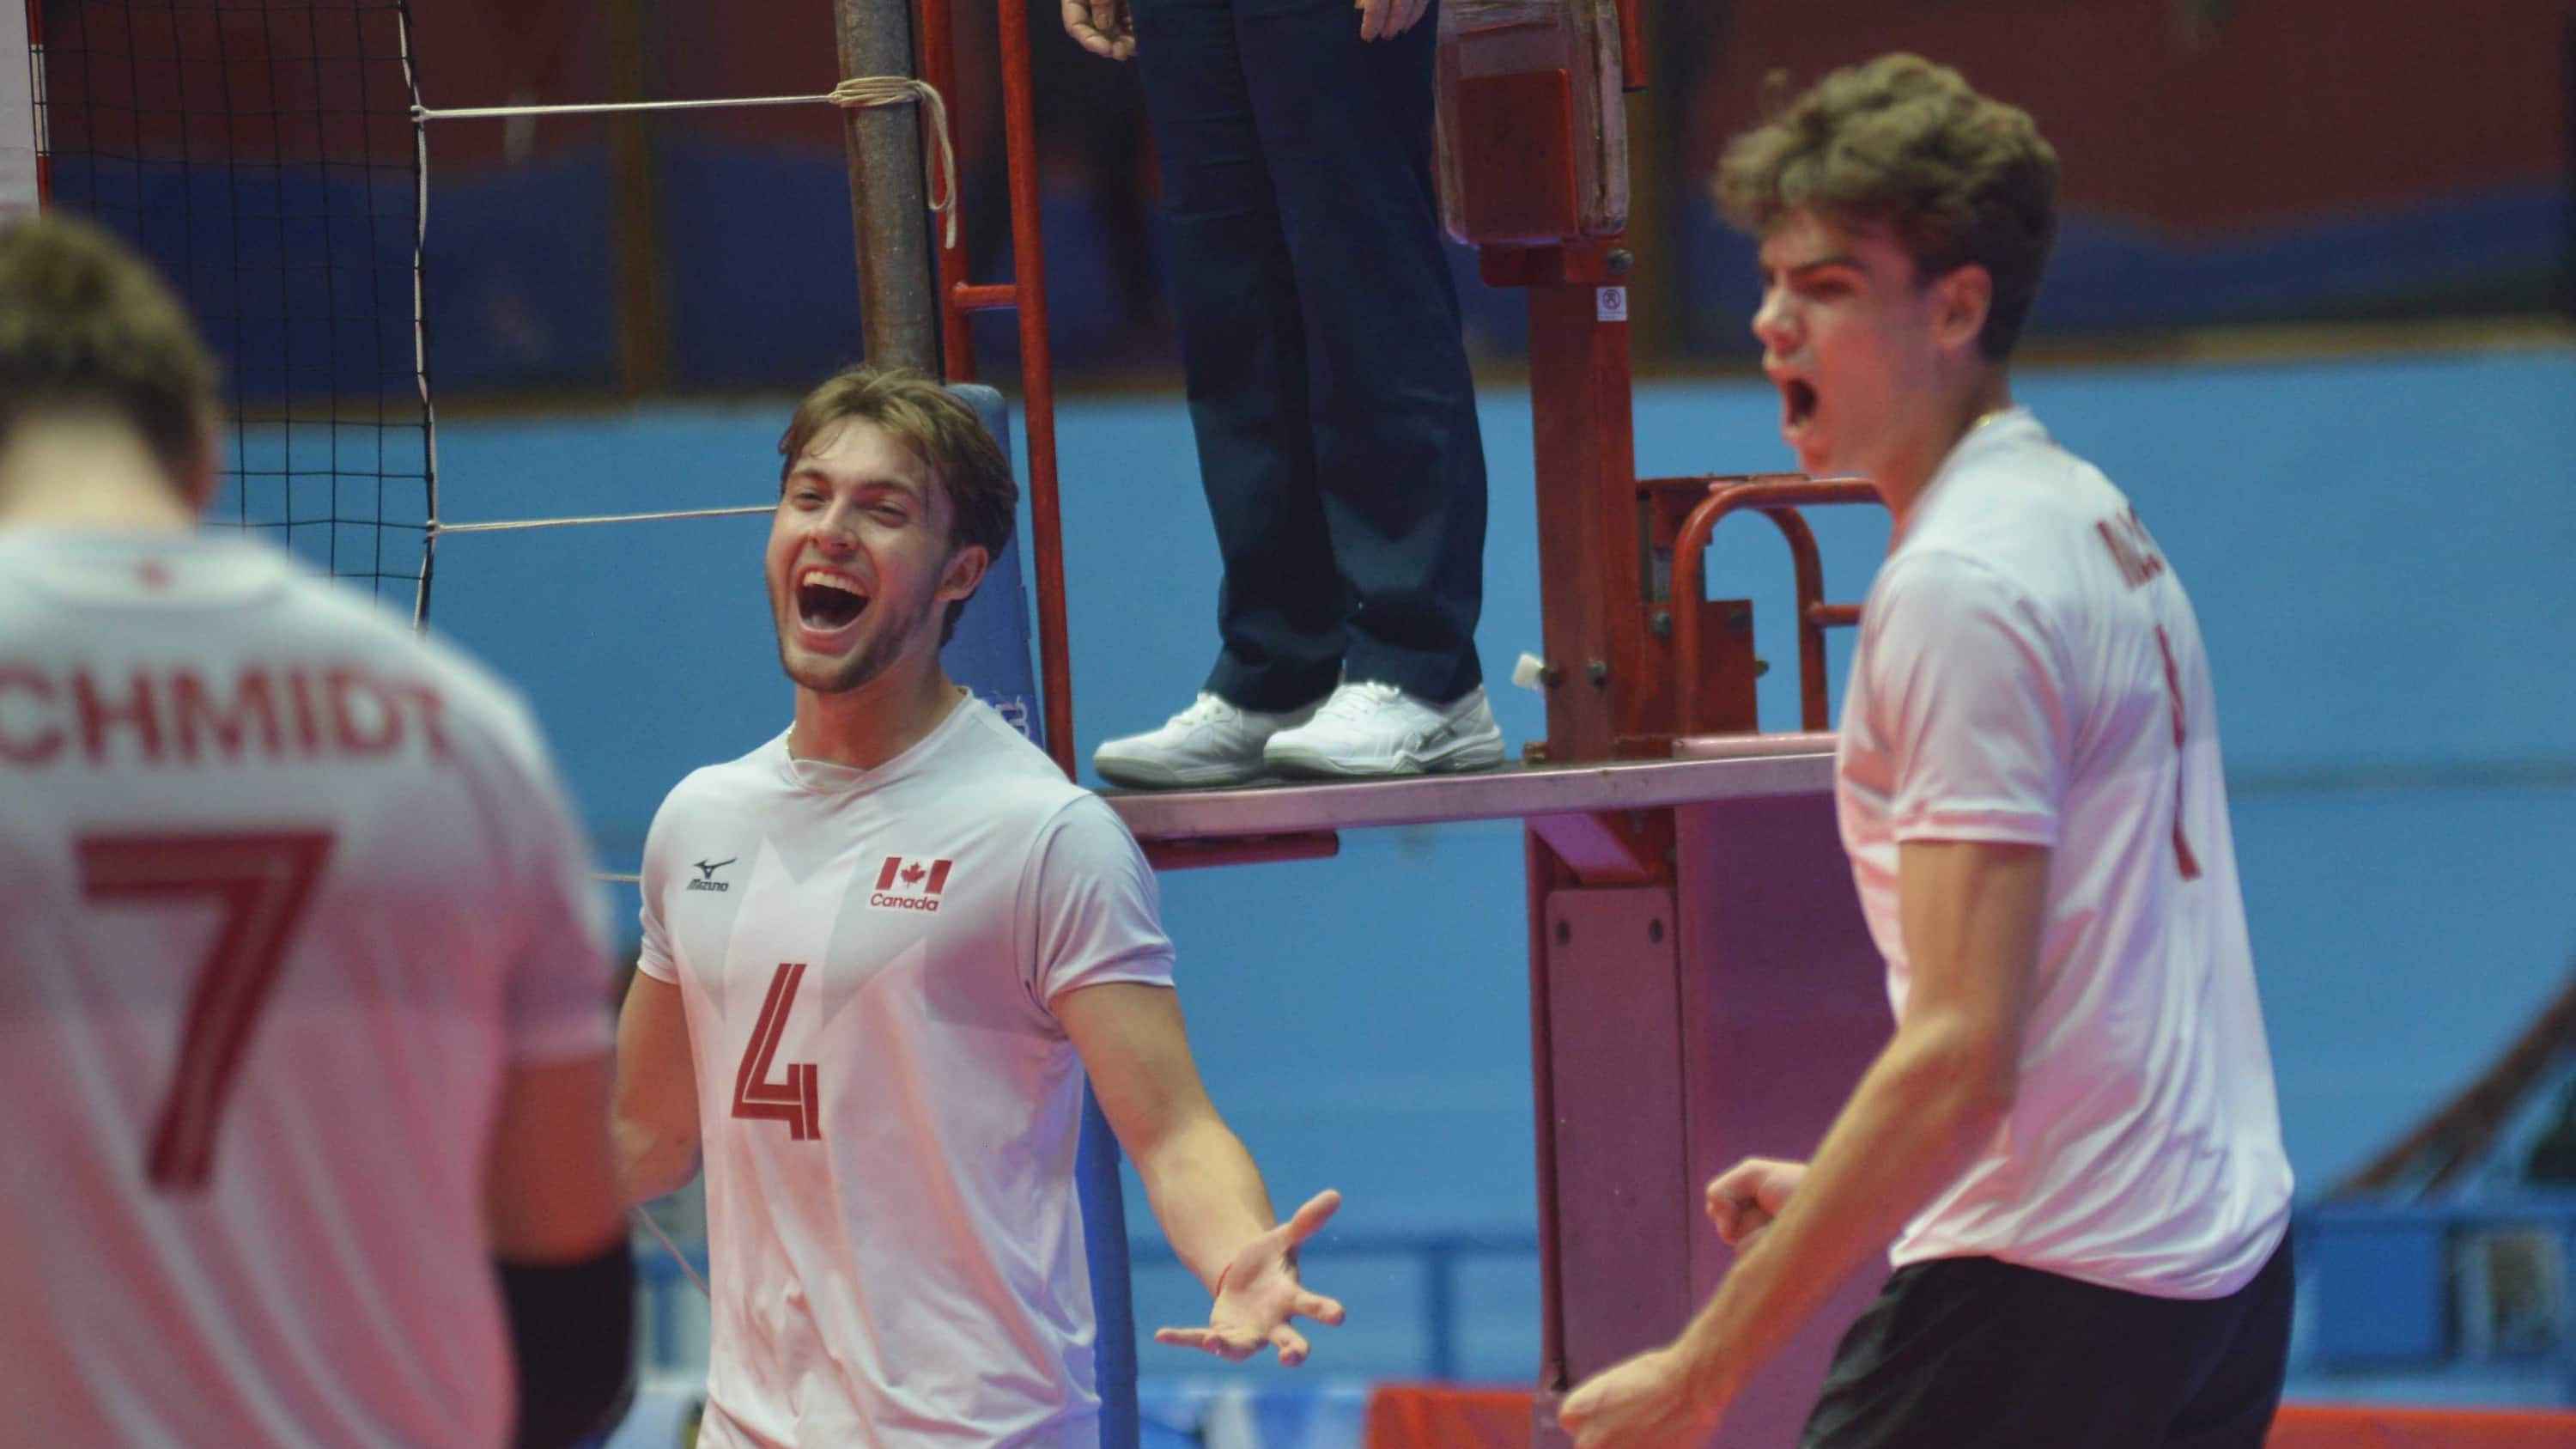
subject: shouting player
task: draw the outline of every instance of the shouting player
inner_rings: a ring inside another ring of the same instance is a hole
[[[1180,1258],[1214,1295],[1208,1324],[1156,1336],[1239,1360],[1267,1347],[1294,1365],[1308,1350],[1291,1317],[1339,1323],[1341,1306],[1299,1286],[1294,1253],[1339,1204],[1327,1191],[1279,1225],[1252,1159],[1206,1098],[1184,1032],[1153,876],[1125,826],[991,709],[945,677],[939,648],[1012,530],[1017,489],[998,446],[967,407],[921,374],[860,369],[831,378],[800,403],[782,441],[783,477],[764,568],[782,663],[796,690],[792,725],[741,759],[695,771],[672,792],[652,824],[643,863],[644,951],[620,1023],[616,1134],[630,1193],[645,1201],[706,1172],[714,1335],[703,1445],[1097,1449],[1094,1327],[1074,1169],[1085,1071]]]
[[[1840,1346],[1802,1442],[1810,1449],[2019,1445],[2257,1449],[2282,1387],[2293,1294],[2286,1231],[2291,1191],[2229,828],[2209,666],[2190,600],[2126,497],[2012,400],[2006,367],[2055,234],[2056,157],[2025,113],[1977,94],[1952,70],[1895,54],[1833,74],[1728,148],[1717,189],[1733,220],[1759,234],[1764,299],[1753,325],[1783,403],[1783,433],[1806,470],[1869,476],[1895,517],[1894,544],[1867,598],[1840,730],[1836,791],[1863,910],[1887,964],[1898,1028],[1808,1163],[1748,1160],[1709,1184],[1708,1208],[1741,1258],[1680,1340],[1599,1374],[1565,1401],[1560,1418],[1584,1449],[1699,1443],[1739,1386],[1891,1235],[1896,1274]]]
[[[604,1113],[610,1089],[608,965],[589,854],[525,708],[480,668],[265,544],[194,532],[215,485],[213,364],[178,301],[140,258],[91,226],[48,218],[0,232],[0,802],[0,1238],[0,1439],[43,1445],[478,1446],[568,1444],[595,1429],[627,1378],[633,1287]]]

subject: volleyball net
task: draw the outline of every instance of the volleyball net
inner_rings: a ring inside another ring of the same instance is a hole
[[[35,180],[46,204],[89,217],[137,245],[179,288],[224,363],[226,415],[220,491],[207,523],[270,536],[334,575],[416,613],[427,606],[437,473],[419,278],[425,191],[406,8],[399,0],[78,0],[27,7],[27,105],[36,142]]]

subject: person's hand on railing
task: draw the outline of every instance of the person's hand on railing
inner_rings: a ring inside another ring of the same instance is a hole
[[[1130,59],[1137,53],[1129,0],[1061,0],[1061,18],[1066,33],[1087,51],[1101,57],[1121,61]]]
[[[1309,1345],[1290,1320],[1301,1317],[1335,1327],[1344,1321],[1346,1311],[1338,1301],[1306,1290],[1297,1278],[1296,1249],[1320,1230],[1341,1204],[1340,1193],[1329,1189],[1308,1201],[1287,1221],[1258,1236],[1237,1253],[1222,1272],[1206,1328],[1164,1327],[1154,1333],[1157,1344],[1200,1349],[1232,1362],[1244,1361],[1266,1345],[1276,1348],[1282,1366],[1297,1367],[1308,1355]]]

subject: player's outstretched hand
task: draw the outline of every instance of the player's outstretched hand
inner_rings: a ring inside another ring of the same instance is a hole
[[[1740,1250],[1749,1247],[1752,1241],[1786,1205],[1807,1172],[1805,1163],[1749,1157],[1712,1180],[1706,1188],[1706,1211],[1724,1241]]]
[[[1332,1327],[1344,1322],[1345,1310],[1338,1301],[1306,1290],[1297,1277],[1295,1250],[1322,1228],[1341,1204],[1340,1193],[1327,1189],[1304,1204],[1291,1218],[1252,1240],[1232,1258],[1223,1272],[1207,1326],[1200,1328],[1161,1327],[1154,1336],[1157,1344],[1200,1349],[1233,1362],[1244,1361],[1266,1345],[1276,1348],[1282,1366],[1295,1367],[1306,1359],[1310,1346],[1290,1321],[1300,1316]]]
[[[1703,1442],[1722,1420],[1723,1406],[1704,1402],[1693,1390],[1678,1352],[1670,1348],[1659,1348],[1634,1356],[1580,1384],[1558,1408],[1559,1425],[1571,1436],[1576,1449],[1665,1449]]]

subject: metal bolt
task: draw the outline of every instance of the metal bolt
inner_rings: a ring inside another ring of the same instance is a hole
[[[1606,681],[1610,671],[1609,666],[1605,661],[1594,659],[1588,663],[1586,671],[1590,681],[1597,685]]]
[[[1658,638],[1669,638],[1674,628],[1672,614],[1669,609],[1656,609],[1650,617],[1650,632]]]
[[[1614,248],[1607,252],[1604,258],[1605,268],[1610,275],[1624,275],[1632,269],[1634,262],[1633,254],[1627,248]]]
[[[1564,921],[1559,919],[1554,928],[1554,938],[1557,945],[1564,946],[1570,942],[1570,926]]]
[[[1659,919],[1650,920],[1648,935],[1651,943],[1660,943],[1664,937],[1664,923]]]

